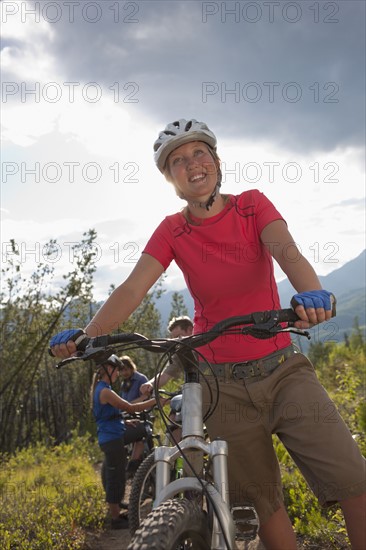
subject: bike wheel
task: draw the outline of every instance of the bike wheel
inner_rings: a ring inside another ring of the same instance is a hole
[[[128,550],[210,550],[211,544],[210,545],[211,538],[208,525],[207,515],[199,506],[196,502],[185,499],[173,499],[165,501],[161,506],[154,509],[144,521],[141,526],[136,532],[134,537],[128,546]]]
[[[129,523],[129,528],[132,536],[133,535],[147,515],[151,512],[155,495],[155,483],[156,465],[154,459],[154,451],[148,456],[146,457],[136,472],[132,483],[129,501],[128,513]]]

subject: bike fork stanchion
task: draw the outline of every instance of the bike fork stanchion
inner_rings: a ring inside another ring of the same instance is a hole
[[[187,382],[183,385],[182,392],[182,441],[184,442],[188,437],[199,442],[204,442],[204,433],[202,419],[202,388],[200,384],[196,382]],[[184,477],[190,477],[192,474],[191,467],[200,478],[203,470],[203,454],[201,450],[193,444],[193,450],[186,449],[185,456],[188,460],[183,460]]]
[[[229,497],[228,474],[227,464],[228,448],[226,441],[216,439],[210,445],[210,452],[212,460],[213,476],[215,481],[215,485],[221,497],[223,505],[227,508],[227,512],[223,527],[225,531],[226,539],[230,545],[230,550],[235,547],[235,525],[229,511]],[[212,543],[212,548],[217,549],[229,550],[226,545],[222,530],[216,515],[214,512],[213,516]]]
[[[162,446],[160,447],[156,447],[154,451],[154,455],[156,464],[156,485],[155,500],[157,500],[158,496],[163,488],[167,486],[170,481],[170,464],[171,448],[166,446]]]

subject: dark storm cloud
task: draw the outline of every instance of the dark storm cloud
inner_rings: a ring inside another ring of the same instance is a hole
[[[97,82],[112,94],[114,84],[118,82],[121,90],[128,85],[119,98],[132,112],[146,113],[159,127],[175,118],[192,116],[206,120],[222,138],[268,139],[288,149],[304,151],[363,144],[365,119],[364,100],[365,30],[364,25],[365,5],[363,1],[309,2],[301,0],[296,2],[171,2],[84,2],[70,10],[70,3],[59,2],[63,7],[62,17],[51,26],[56,31],[49,50],[56,56],[60,71],[72,82]],[[135,102],[128,105],[129,84],[135,86]],[[56,17],[49,8],[48,17]]]

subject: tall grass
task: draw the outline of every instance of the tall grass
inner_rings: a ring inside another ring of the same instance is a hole
[[[88,437],[74,437],[71,441],[49,449],[41,443],[23,450],[10,457],[2,457],[0,477],[0,537],[2,550],[55,550],[82,549],[85,543],[85,528],[101,529],[105,515],[104,491],[92,464],[96,461],[97,447],[89,442]]]
[[[273,442],[280,465],[285,505],[294,528],[297,535],[303,542],[303,547],[315,548],[325,550],[347,550],[350,548],[343,516],[338,504],[329,508],[322,508],[287,451],[281,442],[274,435]]]

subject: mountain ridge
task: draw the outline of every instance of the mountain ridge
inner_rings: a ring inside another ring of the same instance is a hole
[[[331,322],[336,327],[336,331],[332,330],[332,337],[337,341],[341,341],[344,337],[345,332],[351,332],[355,318],[357,316],[360,327],[365,327],[366,323],[366,301],[365,297],[366,285],[366,248],[359,255],[342,266],[334,270],[327,275],[319,277],[321,283],[324,288],[330,291],[336,296],[337,302],[337,316]],[[193,317],[194,312],[193,301],[187,288],[177,291],[165,291],[161,297],[156,301],[156,306],[160,313],[163,327],[167,325],[171,309],[171,299],[174,292],[179,292],[182,296],[190,316]],[[292,297],[296,292],[288,280],[288,278],[277,283],[282,307],[288,307]],[[323,323],[324,330],[327,332],[327,323]]]

